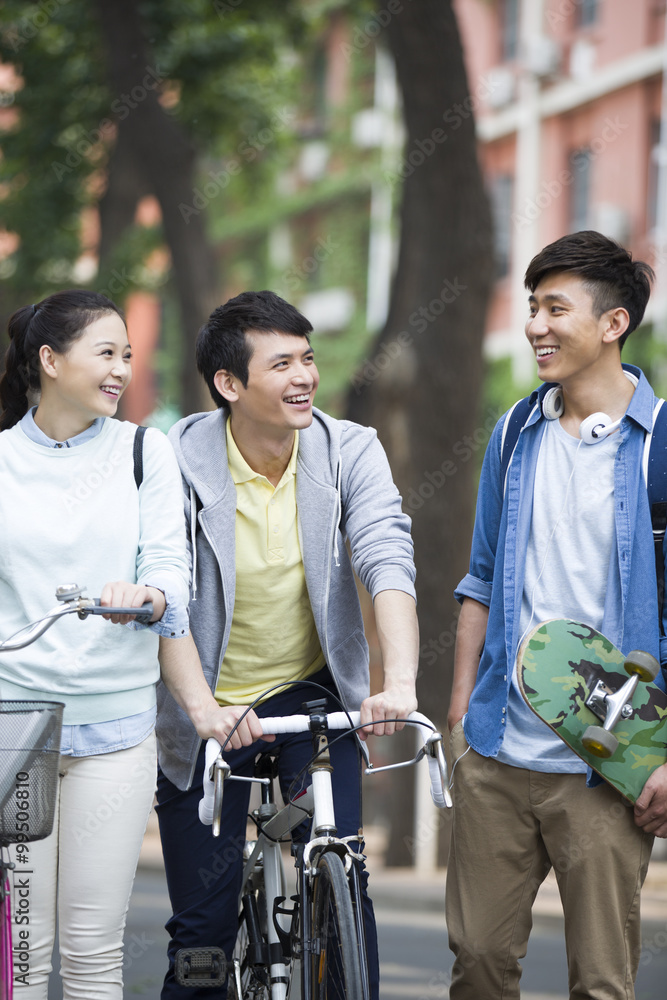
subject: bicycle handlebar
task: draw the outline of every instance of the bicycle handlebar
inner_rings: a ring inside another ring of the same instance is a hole
[[[0,643],[0,651],[11,651],[23,648],[31,644],[53,625],[56,620],[65,615],[76,613],[83,619],[91,615],[121,614],[130,615],[138,622],[142,624],[149,624],[154,612],[153,602],[146,602],[140,607],[113,607],[100,605],[100,598],[87,598],[79,595],[67,600],[61,599],[59,604],[48,612],[40,619],[23,627],[7,639]]]
[[[428,759],[432,799],[438,808],[451,807],[452,801],[449,791],[447,769],[442,742],[442,735],[425,715],[414,711],[408,716],[407,723],[419,729],[424,740],[424,746],[413,760],[380,768],[365,768],[368,774],[416,763],[425,754]],[[203,796],[199,804],[199,819],[205,825],[214,825],[214,836],[219,826],[219,820],[222,802],[222,784],[227,777],[242,780],[231,774],[229,765],[224,762],[220,743],[212,738],[207,741],[203,785]],[[306,732],[310,729],[311,718],[307,715],[292,715],[288,716],[258,718],[264,735]],[[360,723],[360,712],[338,712],[327,715],[327,729],[332,730],[342,730],[359,727]]]

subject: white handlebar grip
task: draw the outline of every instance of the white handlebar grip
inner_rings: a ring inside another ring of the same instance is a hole
[[[218,741],[212,738],[207,741],[206,747],[205,764],[203,782],[203,798],[200,800],[198,809],[200,821],[205,825],[211,825],[213,820],[214,786],[214,782],[209,776],[211,768],[213,764],[220,752],[221,747]]]
[[[439,762],[436,758],[428,757],[428,762],[431,785],[431,793],[434,804],[439,808],[452,808],[452,799],[445,783],[444,786]]]

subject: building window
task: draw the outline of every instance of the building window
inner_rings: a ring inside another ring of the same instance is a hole
[[[517,58],[518,51],[519,29],[519,7],[518,0],[500,0],[500,20],[502,51],[502,61],[511,61]]]
[[[598,0],[578,0],[576,11],[576,25],[581,28],[590,26],[596,22],[598,14]]]
[[[494,226],[494,238],[495,272],[496,278],[504,277],[510,272],[511,250],[511,221],[514,185],[513,178],[510,174],[500,174],[492,178],[490,192]]]
[[[650,124],[650,154],[648,162],[647,207],[647,230],[654,230],[658,225],[658,199],[660,172],[660,163],[662,151],[661,146],[661,125],[659,119],[654,119]]]
[[[572,152],[569,157],[569,170],[572,181],[570,188],[570,211],[569,226],[570,232],[575,232],[589,228],[590,210],[590,186],[592,157],[590,148],[581,148]]]

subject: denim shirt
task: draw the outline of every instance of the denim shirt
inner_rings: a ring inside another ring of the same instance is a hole
[[[504,417],[496,425],[485,455],[478,494],[469,571],[455,590],[456,600],[471,597],[489,608],[487,631],[476,680],[464,724],[465,736],[470,746],[483,756],[496,757],[504,737],[506,714],[512,672],[520,639],[519,623],[524,582],[524,560],[531,523],[535,470],[546,419],[541,413],[541,401],[550,384],[545,384],[533,393],[530,401],[535,405],[519,437],[502,489],[501,452]],[[610,560],[602,632],[623,652],[642,648],[660,660],[663,670],[656,682],[665,687],[667,655],[667,639],[660,637],[653,537],[646,486],[642,470],[645,433],[651,431],[656,398],[651,387],[639,369],[623,365],[640,379],[619,429],[621,439],[615,459],[614,490],[616,557]]]

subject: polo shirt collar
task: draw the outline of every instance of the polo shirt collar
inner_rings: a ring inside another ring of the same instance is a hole
[[[225,429],[226,435],[228,465],[233,482],[237,485],[256,479],[266,480],[266,477],[252,469],[246,461],[237,446],[231,430],[231,421],[227,420]],[[299,432],[295,429],[293,448],[289,463],[276,489],[295,476],[296,472],[299,437]]]

